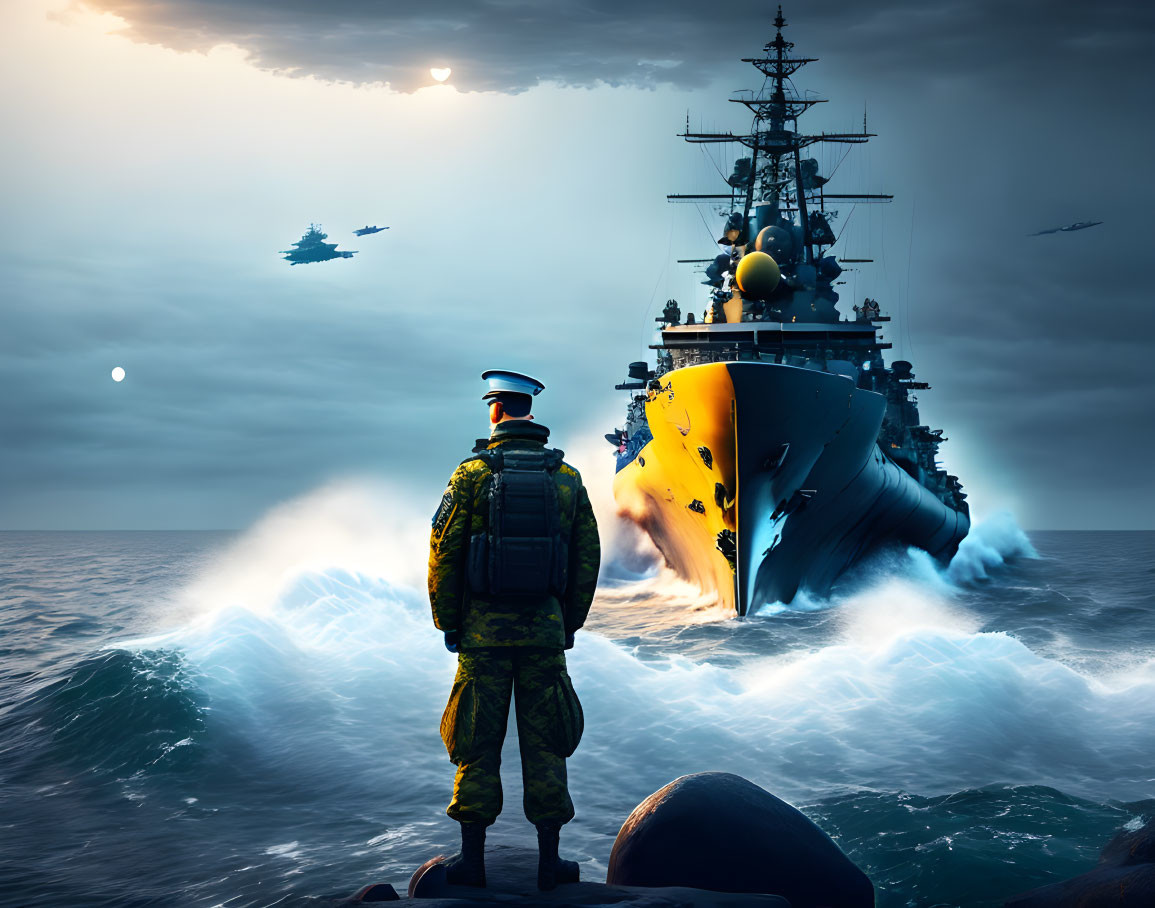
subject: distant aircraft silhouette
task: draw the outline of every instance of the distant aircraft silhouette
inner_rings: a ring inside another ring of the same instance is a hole
[[[1091,222],[1076,222],[1065,226],[1049,229],[1039,231],[1029,236],[1037,236],[1062,232],[1071,232],[1085,229],[1102,224],[1104,222],[1093,221]]]
[[[329,244],[324,242],[328,235],[320,231],[319,225],[311,224],[309,229],[299,242],[293,243],[294,249],[280,251],[284,258],[293,265],[307,263],[321,262],[339,258],[352,258],[356,251],[338,251],[335,244]]]
[[[366,225],[365,227],[355,230],[353,235],[360,236],[370,235],[390,228],[388,227],[383,227],[371,226]]]

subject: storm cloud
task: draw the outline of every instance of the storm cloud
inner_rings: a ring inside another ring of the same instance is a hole
[[[181,50],[206,50],[226,42],[246,50],[256,65],[295,74],[362,83],[383,82],[402,92],[429,84],[430,66],[451,66],[453,83],[462,91],[519,92],[545,82],[570,86],[670,84],[682,88],[705,85],[738,56],[748,56],[758,50],[750,35],[768,35],[774,5],[744,0],[719,6],[694,0],[550,0],[441,0],[419,4],[360,0],[83,0],[84,5],[123,17],[130,38]],[[1089,5],[1068,0],[925,2],[918,0],[848,3],[843,0],[785,3],[787,20],[821,40],[824,53],[847,57],[877,73],[1013,73],[1064,54],[1116,67],[1148,51],[1155,15],[1150,4],[1112,0]]]

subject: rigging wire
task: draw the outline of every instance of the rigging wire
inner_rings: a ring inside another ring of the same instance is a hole
[[[835,241],[831,246],[835,245],[840,240],[856,210],[857,210],[857,203],[852,205],[850,212],[844,221]]]
[[[704,143],[698,145],[704,155],[710,162],[718,173],[722,180],[728,183],[728,179],[723,172],[714,159],[713,155],[707,151]]]
[[[889,277],[888,258],[886,253],[887,225],[887,209],[883,207],[878,213],[881,223],[879,229],[879,245],[883,276],[883,286],[893,302],[892,304],[899,320],[898,327],[891,339],[895,345],[894,353],[900,358],[904,357],[903,342],[903,329],[902,325],[905,319],[902,309],[902,302],[901,297],[896,297],[893,291],[894,289]]]
[[[648,358],[648,343],[647,325],[657,292],[669,267],[674,227],[674,219],[671,211],[669,218],[669,230],[667,251],[663,259],[663,264],[656,281],[646,308],[643,314],[640,330],[641,337],[640,344],[642,359]]]
[[[838,161],[827,177],[828,180],[832,179],[844,160],[845,160],[851,149],[852,145],[847,145]]]
[[[912,205],[908,251],[908,262],[906,286],[906,302],[905,307],[906,315],[904,319],[907,338],[907,346],[911,359],[914,359],[914,353],[912,337],[910,330],[910,285],[915,218],[917,206],[917,188],[912,194]]]
[[[708,152],[705,145],[701,144],[699,147],[703,154],[710,162],[723,181],[729,186],[729,181],[723,171],[715,160],[713,154]],[[715,243],[714,233],[709,226],[702,211],[701,206],[702,203],[696,202],[694,207],[699,217],[702,222],[711,246]],[[735,189],[730,185],[731,201],[730,208],[733,209]]]
[[[708,238],[711,244],[716,244],[713,234],[701,210],[701,206],[695,203],[694,207],[700,217]]]
[[[852,284],[852,289],[851,293],[852,297],[852,304],[856,303],[858,298],[857,292],[858,269],[856,268],[853,273]]]

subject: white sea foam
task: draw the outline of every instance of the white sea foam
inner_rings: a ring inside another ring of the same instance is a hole
[[[282,588],[300,574],[338,567],[345,571],[390,578],[393,582],[417,588],[424,582],[429,527],[428,516],[411,504],[407,491],[378,481],[348,479],[336,482],[275,508],[239,538],[202,578],[183,593],[182,604],[201,614],[231,605],[241,605],[252,611],[268,612],[279,599]]]
[[[982,621],[959,602],[953,565],[928,584],[917,569],[880,577],[836,603],[835,634],[821,645],[779,656],[712,664],[674,655],[655,658],[587,630],[570,656],[571,671],[586,708],[587,736],[573,761],[575,793],[607,803],[621,816],[642,797],[679,774],[708,769],[736,771],[787,797],[810,798],[841,788],[879,787],[933,793],[998,782],[1045,783],[1073,793],[1120,798],[1150,796],[1149,754],[1155,751],[1155,671],[1149,663],[1120,676],[1095,677],[1039,655],[1009,634],[978,631]],[[178,630],[133,645],[179,648],[198,670],[213,704],[209,722],[241,724],[262,747],[279,751],[279,762],[317,773],[403,783],[412,798],[440,797],[449,771],[436,729],[455,665],[430,622],[424,592],[412,582],[413,565],[388,566],[385,548],[405,532],[394,507],[373,516],[372,498],[340,486],[294,504],[261,524],[189,591],[203,611]],[[1024,540],[1004,526],[967,554],[969,578],[1015,552],[1025,553]],[[660,575],[643,582],[647,612],[663,595]],[[765,633],[772,618],[753,618],[734,632]],[[341,530],[348,515],[356,529]]]
[[[903,557],[895,557],[895,553],[883,553],[856,567],[843,593],[830,596],[816,596],[802,589],[790,603],[773,602],[761,606],[755,614],[764,617],[790,612],[807,612],[839,607],[849,598],[854,598],[888,583],[895,578],[905,579],[917,585],[921,594],[931,597],[946,595],[956,590],[988,579],[991,573],[1014,558],[1034,558],[1038,557],[1027,536],[1009,512],[999,512],[972,528],[949,563],[943,566],[925,551],[914,547],[908,548]]]
[[[1038,557],[1025,532],[1019,527],[1012,514],[1003,510],[994,514],[972,528],[970,533],[963,540],[945,572],[946,579],[955,584],[968,583],[988,578],[990,571],[1004,565],[1008,559],[1018,557],[1034,558]]]
[[[597,431],[580,433],[581,441],[567,451],[566,460],[580,471],[597,519],[602,546],[602,575],[620,578],[649,579],[663,573],[663,559],[651,540],[633,521],[621,515],[613,496],[612,456]]]

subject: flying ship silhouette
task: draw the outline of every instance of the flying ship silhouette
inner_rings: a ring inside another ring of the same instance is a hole
[[[375,225],[371,227],[367,225],[362,228],[357,229],[353,231],[355,236],[363,236],[373,234],[389,229],[389,227],[379,227]]]
[[[309,229],[299,241],[293,244],[294,249],[281,251],[282,257],[292,265],[327,261],[339,258],[352,258],[356,251],[338,251],[335,244],[329,244],[324,242],[328,235],[320,231],[319,225],[311,224]]]
[[[1032,236],[1037,236],[1062,232],[1071,232],[1085,229],[1102,224],[1104,222],[1092,221],[1085,222],[1076,222],[1065,226],[1042,230],[1029,235]]]

